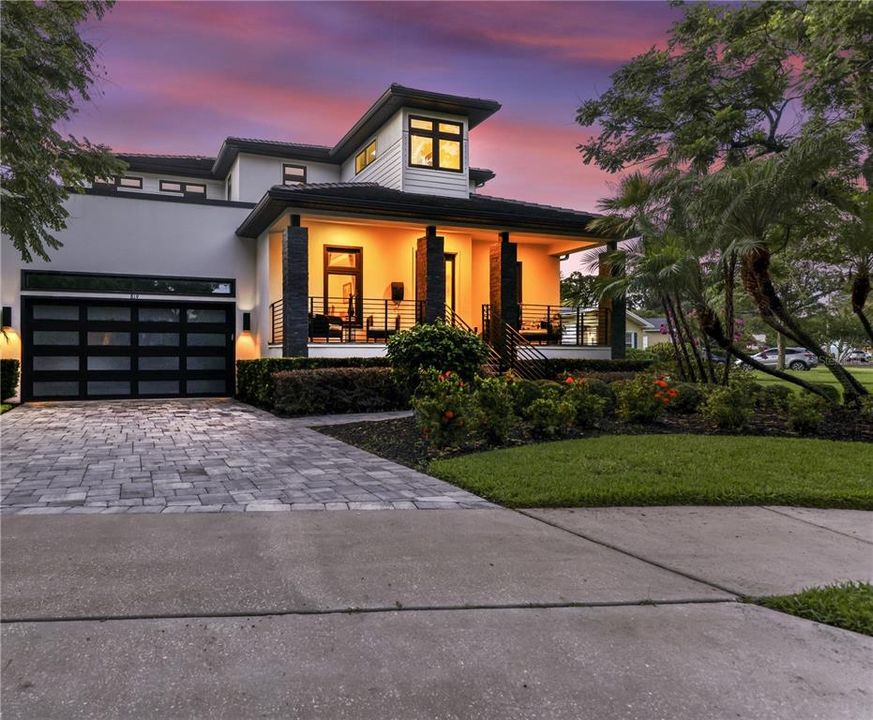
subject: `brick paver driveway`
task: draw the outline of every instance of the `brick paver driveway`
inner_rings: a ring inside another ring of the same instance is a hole
[[[270,510],[425,509],[490,507],[488,502],[448,484],[353,447],[305,427],[309,421],[282,419],[229,399],[194,399],[157,401],[111,401],[28,404],[2,416],[1,506],[4,514],[208,512]]]

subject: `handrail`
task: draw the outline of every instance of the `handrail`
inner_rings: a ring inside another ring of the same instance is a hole
[[[492,374],[500,374],[501,359],[500,355],[490,343],[485,335],[480,335],[487,348],[488,354],[485,366]],[[445,317],[447,322],[454,327],[459,327],[473,334],[479,335],[479,333],[467,323],[463,319],[456,311],[447,304],[445,307]]]

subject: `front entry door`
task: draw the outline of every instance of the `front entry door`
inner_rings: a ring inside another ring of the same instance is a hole
[[[456,254],[451,254],[447,253],[445,256],[445,281],[446,297],[445,304],[454,313],[456,309]]]

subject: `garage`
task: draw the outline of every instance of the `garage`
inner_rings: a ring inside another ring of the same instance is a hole
[[[201,302],[24,296],[23,307],[22,400],[51,400],[223,396],[233,394],[235,307],[233,302]]]

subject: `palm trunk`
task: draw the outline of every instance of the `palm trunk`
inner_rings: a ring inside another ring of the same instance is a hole
[[[679,342],[677,341],[676,330],[670,307],[669,298],[665,295],[661,295],[662,306],[664,309],[667,326],[673,348],[680,377],[680,379],[684,381],[688,380],[688,373],[682,361],[682,355]]]
[[[705,370],[704,365],[700,356],[699,349],[694,341],[694,337],[684,311],[681,306],[681,301],[678,297],[676,300],[676,308],[679,322],[685,334],[696,364],[701,383],[707,383],[707,376]]]
[[[725,295],[724,299],[725,309],[725,323],[727,330],[727,336],[732,344],[734,343],[736,326],[735,319],[735,308],[734,304],[736,281],[736,272],[737,258],[735,253],[731,253],[725,264]],[[728,355],[723,374],[722,382],[725,386],[729,383],[730,371],[732,364]]]
[[[872,343],[873,343],[873,327],[864,312],[864,308],[871,289],[871,284],[869,271],[864,267],[855,278],[852,285],[851,298],[852,309],[860,321]]]
[[[764,365],[737,347],[735,343],[726,337],[719,318],[713,310],[706,306],[700,306],[697,311],[701,319],[701,326],[704,332],[716,342],[726,353],[728,362],[734,356],[756,369],[764,373],[798,386],[827,400],[830,404],[834,401],[820,388],[810,384],[800,378]]]
[[[741,272],[744,286],[754,300],[763,319],[773,326],[771,320],[775,318],[783,325],[786,335],[818,357],[825,357],[825,353],[815,340],[801,328],[785,309],[772,283],[769,273],[770,253],[766,248],[758,248],[748,254],[743,259]],[[843,387],[845,401],[850,402],[856,398],[870,394],[860,382],[837,362],[826,362],[826,366]]]

